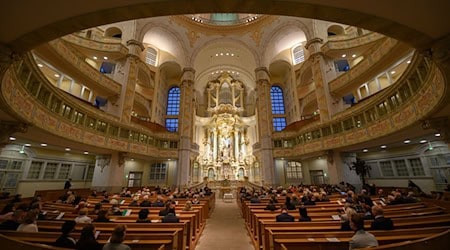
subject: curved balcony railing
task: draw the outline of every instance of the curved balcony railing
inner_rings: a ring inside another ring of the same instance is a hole
[[[128,53],[128,48],[120,42],[122,40],[115,40],[111,41],[111,39],[106,40],[95,40],[84,37],[74,34],[70,34],[62,37],[61,39],[67,42],[80,47],[92,50],[111,53],[117,55],[114,57],[125,57]]]
[[[340,75],[329,83],[329,90],[337,96],[342,96],[350,92],[360,86],[361,83],[370,78],[372,78],[375,73],[386,69],[386,64],[389,65],[393,63],[403,56],[408,52],[409,48],[397,40],[390,38],[386,38],[382,43],[369,49],[365,54],[365,58],[360,62],[344,74]]]
[[[274,150],[274,157],[295,157],[304,154],[337,148],[375,139],[398,131],[411,125],[427,116],[441,101],[445,93],[445,82],[442,74],[437,67],[425,58],[415,55],[409,67],[395,85],[381,91],[376,95],[362,103],[346,110],[333,117],[332,121],[307,126],[297,131],[278,132],[273,134]]]
[[[59,54],[60,60],[64,60],[73,67],[75,67],[78,72],[85,77],[92,80],[92,83],[96,88],[101,89],[101,93],[108,93],[111,95],[117,95],[121,93],[122,86],[118,83],[110,78],[106,76],[90,65],[86,62],[84,56],[79,52],[67,46],[65,42],[61,39],[57,39],[52,41],[48,43],[49,47],[53,50],[53,52]],[[88,86],[92,88],[94,86]]]
[[[5,74],[1,88],[2,97],[6,104],[23,120],[52,134],[68,139],[87,144],[119,151],[148,155],[158,155],[158,157],[177,158],[178,135],[174,133],[152,131],[145,127],[131,123],[127,125],[122,124],[117,117],[104,113],[93,107],[85,105],[66,93],[55,88],[37,67],[30,53],[24,59],[14,64]]]
[[[321,51],[326,54],[330,51],[335,50],[345,50],[367,45],[380,40],[381,39],[387,37],[385,36],[375,32],[371,32],[360,36],[354,37],[341,40],[334,40],[330,39],[321,47]]]

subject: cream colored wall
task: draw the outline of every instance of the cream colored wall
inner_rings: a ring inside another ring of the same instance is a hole
[[[34,196],[35,191],[38,190],[54,190],[63,189],[65,181],[55,181],[49,180],[35,181],[31,181],[24,180],[20,181],[17,188],[17,192],[18,194],[22,194],[22,197],[30,197]],[[91,181],[72,181],[72,188],[90,188],[91,186]]]
[[[130,172],[143,172],[141,183],[142,183],[142,186],[152,186],[157,184],[149,182],[150,166],[153,163],[148,161],[137,159],[133,160],[135,161],[127,160],[125,163],[125,173],[123,177],[122,184],[123,187],[127,186],[128,176]],[[164,184],[170,186],[176,184],[177,170],[177,160],[171,160],[169,161],[163,161],[168,165],[167,170],[167,182]]]
[[[276,159],[274,161],[274,181],[276,184],[285,185],[286,181],[285,174],[285,168],[286,160]]]
[[[368,183],[373,183],[377,186],[382,186],[401,187],[408,187],[408,178],[400,178],[378,179],[374,179],[372,178],[368,180]],[[421,188],[425,193],[429,193],[432,191],[436,190],[435,182],[434,181],[432,177],[419,178],[415,177],[410,179]]]

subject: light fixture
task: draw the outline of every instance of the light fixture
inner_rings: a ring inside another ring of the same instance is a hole
[[[19,151],[20,154],[24,154],[25,153],[24,148],[25,150],[25,146],[22,146],[22,147]]]
[[[65,148],[65,151],[71,151],[71,149],[69,148]]]
[[[422,144],[427,142],[427,140],[421,140],[420,143]]]
[[[436,133],[435,135],[436,137],[440,137],[442,135],[440,133]]]
[[[55,77],[59,78],[61,76],[58,74],[54,74]]]
[[[104,60],[108,60],[108,57],[104,56],[104,58],[103,56]]]
[[[368,149],[363,149],[364,154],[365,153],[368,152]]]
[[[394,74],[396,73],[396,71],[392,71],[389,73]]]
[[[171,161],[171,159],[168,159],[168,161]]]
[[[344,54],[343,53],[342,58],[345,58],[346,56],[346,54]]]
[[[44,143],[39,144],[43,147],[47,147],[47,145],[48,144]]]
[[[38,62],[37,66],[42,68],[43,66],[43,64],[39,63]]]
[[[90,153],[87,151],[85,151],[84,154],[87,155]]]
[[[234,56],[233,52],[231,55],[232,56]]]
[[[409,60],[408,59],[407,64],[410,64],[411,62],[411,60]]]
[[[217,52],[215,55],[216,57],[220,55],[218,54]]]
[[[16,139],[17,138],[10,136],[12,137],[9,137],[10,142],[11,141],[15,141]]]
[[[93,59],[95,60],[99,59],[95,56],[93,56]]]
[[[356,54],[354,54],[353,53],[352,58],[355,58],[356,56]]]
[[[385,145],[381,145],[380,148],[385,149],[388,147]]]
[[[221,56],[223,56],[223,53],[220,53]]]
[[[405,144],[409,144],[411,141],[408,139],[404,141]]]
[[[431,150],[429,151],[433,150],[433,148],[430,142],[428,142],[429,145],[428,150]]]
[[[26,147],[30,147],[32,145],[28,143],[27,143],[23,145]]]
[[[131,160],[132,161],[134,161],[133,157]]]

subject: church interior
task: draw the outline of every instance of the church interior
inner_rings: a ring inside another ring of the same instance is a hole
[[[450,34],[449,2],[440,0],[431,5],[422,1],[320,1],[222,1],[116,0],[72,3],[52,0],[1,2],[0,14],[0,191],[32,198],[38,190],[61,190],[69,178],[73,189],[85,189],[118,193],[125,188],[157,187],[175,190],[211,188],[220,200],[230,191],[235,199],[239,197],[238,188],[245,186],[255,189],[304,185],[319,186],[347,183],[358,191],[365,185],[405,188],[412,182],[427,194],[445,193],[450,188],[450,84]],[[254,231],[256,240],[250,245],[266,248]],[[363,161],[363,174],[354,166]],[[241,203],[241,211],[250,207]],[[244,211],[238,219],[246,220]],[[449,227],[450,219],[441,225]]]

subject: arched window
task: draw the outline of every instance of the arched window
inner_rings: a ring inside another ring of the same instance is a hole
[[[272,107],[273,122],[273,126],[275,131],[279,131],[283,130],[286,126],[285,110],[283,93],[282,89],[278,86],[272,86],[270,91]]]
[[[154,66],[158,65],[157,64],[157,52],[154,48],[150,47],[147,47],[146,58],[145,60],[147,64]]]
[[[300,46],[296,46],[293,50],[293,61],[294,65],[298,64],[304,61],[305,61],[304,51],[303,46],[299,45]]]
[[[178,87],[172,87],[168,92],[167,107],[166,116],[167,114],[166,121],[166,127],[168,131],[174,132],[178,131],[178,120],[180,101],[180,88]]]

